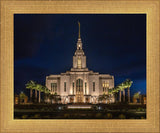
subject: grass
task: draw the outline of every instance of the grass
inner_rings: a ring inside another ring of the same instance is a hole
[[[146,119],[146,106],[144,105],[135,105],[119,104],[115,104],[105,105],[107,104],[92,105],[92,109],[67,109],[67,105],[57,104],[34,104],[30,105],[15,105],[14,108],[14,118],[17,119]],[[101,107],[99,110],[99,106]]]

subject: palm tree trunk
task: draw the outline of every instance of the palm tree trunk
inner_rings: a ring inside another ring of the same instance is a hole
[[[121,91],[120,89],[119,96],[119,102],[121,102]]]
[[[37,90],[35,90],[35,102],[37,102]]]
[[[125,88],[123,91],[123,102],[125,102]]]
[[[30,102],[32,102],[32,89],[30,89]]]
[[[35,98],[37,98],[37,90],[35,90]]]
[[[130,88],[128,86],[128,103],[130,103]]]
[[[39,90],[39,104],[40,102],[41,96],[41,92]]]

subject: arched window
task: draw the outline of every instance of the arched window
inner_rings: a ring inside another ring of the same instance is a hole
[[[83,80],[79,79],[76,81],[76,91],[79,92],[83,92]]]
[[[83,80],[82,79],[78,79],[77,81],[76,79],[76,92],[77,102],[83,102]]]

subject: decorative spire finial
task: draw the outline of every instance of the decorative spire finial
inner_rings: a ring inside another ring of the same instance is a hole
[[[79,29],[79,33],[78,37],[80,38],[80,22],[78,20]]]

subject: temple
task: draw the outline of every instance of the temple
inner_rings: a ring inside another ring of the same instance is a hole
[[[51,94],[55,94],[59,96],[61,99],[61,103],[65,104],[72,103],[91,103],[96,104],[100,102],[98,100],[99,96],[100,96],[104,94],[108,94],[108,90],[114,87],[114,76],[107,74],[99,74],[98,72],[94,72],[88,69],[87,67],[85,54],[83,50],[81,37],[80,28],[80,24],[78,21],[79,28],[77,46],[77,48],[74,54],[73,59],[73,65],[69,72],[67,71],[58,75],[52,75],[46,76],[46,87],[50,90]],[[113,95],[112,95],[109,101],[108,100],[102,101],[105,103],[114,103],[115,99]]]

